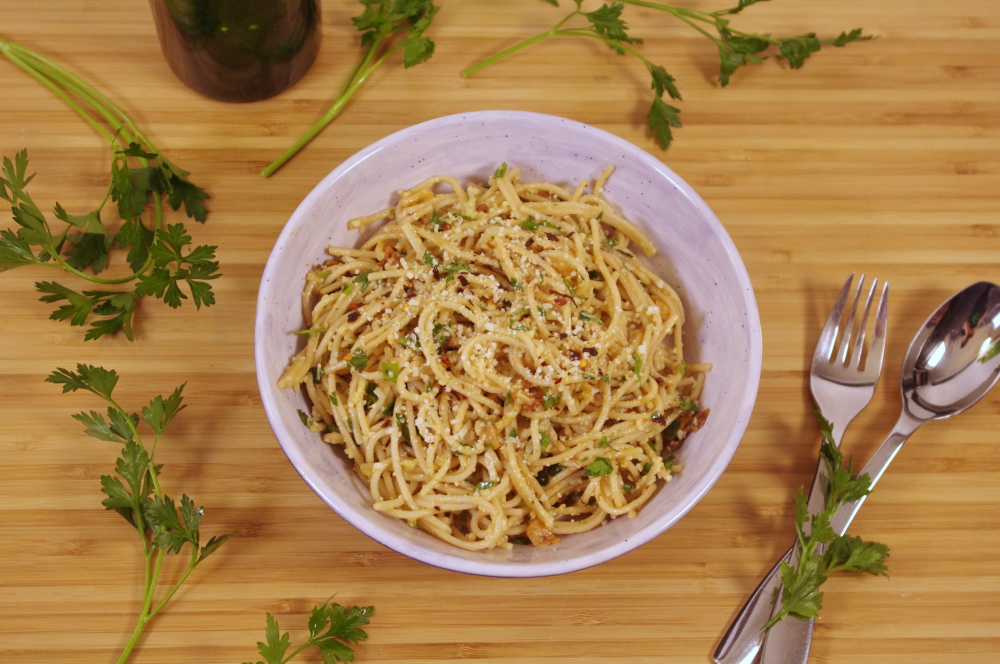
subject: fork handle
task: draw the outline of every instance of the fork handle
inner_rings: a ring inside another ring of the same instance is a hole
[[[791,620],[785,619],[773,625],[768,632],[761,653],[761,664],[807,664],[815,619],[803,620]],[[908,438],[922,423],[909,416],[904,410],[893,430],[859,474],[869,474],[872,488]],[[866,498],[862,497],[858,500],[845,503],[831,519],[831,526],[838,535],[844,534]]]
[[[761,647],[763,639],[762,627],[770,619],[772,611],[771,597],[776,589],[780,588],[780,565],[782,561],[790,562],[795,550],[794,545],[772,568],[754,591],[723,637],[713,657],[716,664],[751,664]],[[810,514],[825,508],[825,484],[827,476],[825,464],[819,460],[808,502]],[[837,435],[834,442],[839,446],[840,440]]]

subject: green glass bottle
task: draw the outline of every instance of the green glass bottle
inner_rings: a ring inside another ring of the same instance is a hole
[[[320,10],[316,0],[150,0],[162,51],[171,69],[188,87],[209,98],[231,102],[249,102],[269,98],[286,89],[302,78],[315,59],[321,41]]]

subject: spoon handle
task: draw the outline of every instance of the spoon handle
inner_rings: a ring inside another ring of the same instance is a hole
[[[785,619],[772,626],[768,631],[761,650],[761,664],[807,664],[815,619],[806,621],[795,619]],[[871,479],[871,486],[874,487],[904,443],[922,422],[914,419],[904,410],[892,431],[858,475],[867,473]],[[844,534],[866,498],[865,497],[845,503],[832,518],[830,525],[839,536]]]
[[[912,417],[904,410],[892,431],[861,470],[858,476],[868,474],[871,480],[870,487],[873,488],[903,445],[910,436],[923,422]],[[857,500],[845,502],[832,518],[830,525],[839,536],[844,534],[863,503],[866,497],[862,497]]]

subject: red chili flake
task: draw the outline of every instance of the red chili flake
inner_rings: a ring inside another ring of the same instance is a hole
[[[555,235],[551,233],[546,232],[545,234],[548,240],[555,242],[557,239]]]
[[[352,312],[348,314],[348,322],[355,322],[360,316],[360,312],[356,311],[352,311]]]
[[[537,192],[539,196],[546,198],[550,198],[550,193],[546,190],[540,190]]]
[[[434,278],[438,280],[441,278],[440,273],[437,267],[434,267],[432,271]]]
[[[579,361],[581,359],[581,355],[580,351],[574,350],[568,350],[568,354],[571,360],[575,361]]]
[[[458,275],[458,279],[462,285],[464,287],[468,287],[469,283],[468,279],[463,275]]]
[[[525,243],[525,247],[528,248],[530,248],[534,242],[534,238],[529,238],[529,240]]]
[[[565,298],[561,297],[557,297],[555,301],[558,305],[562,306],[567,304],[568,302]]]
[[[358,309],[362,306],[362,303],[358,302],[354,302],[356,303],[353,303],[348,306],[348,310],[353,311],[354,311]]]
[[[665,419],[661,413],[657,412],[651,416],[651,420],[661,425],[665,425]]]
[[[477,206],[476,210],[480,212],[487,212],[489,208],[486,204],[479,204],[481,205]]]
[[[599,352],[593,347],[587,347],[583,349],[583,353],[586,355],[592,356],[596,356]]]
[[[561,377],[555,379],[554,383],[557,384],[561,383],[562,379]]]
[[[559,335],[560,339],[566,339],[568,335],[566,334],[568,333],[560,333]]]
[[[451,227],[450,223],[442,223],[440,227],[442,231],[447,231],[451,229]]]

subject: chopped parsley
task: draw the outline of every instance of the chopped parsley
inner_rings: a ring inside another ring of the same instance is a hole
[[[509,432],[508,436],[512,438],[516,438],[518,437],[518,433],[516,428],[512,428]]]
[[[374,404],[377,400],[377,397],[375,393],[377,386],[374,382],[368,382],[365,387],[364,398],[366,402],[370,405]]]
[[[436,208],[432,212],[432,216],[430,220],[430,229],[435,232],[437,232],[440,230],[442,223],[437,214]]]
[[[352,353],[352,355],[348,363],[358,371],[363,371],[367,366],[368,360],[368,356],[361,348],[357,348]]]
[[[495,178],[499,178],[505,176],[507,172],[508,168],[507,163],[503,162],[496,170],[493,176]]]
[[[679,398],[678,409],[688,411],[695,413],[697,413],[699,410],[698,406],[691,399],[687,397],[682,396]]]
[[[455,279],[454,275],[456,272],[467,271],[471,269],[469,265],[464,263],[460,263],[453,259],[450,264],[444,267],[444,269],[447,274],[445,281],[449,282]]]
[[[383,416],[387,417],[391,415],[394,409],[395,400],[390,400],[386,405],[382,412]]]
[[[478,492],[490,489],[494,486],[494,481],[490,480],[485,480],[487,481],[482,481],[476,484],[474,488],[474,492]]]
[[[608,448],[612,447],[607,436],[603,436],[598,445],[598,447],[604,448]]]
[[[590,279],[600,281],[606,281],[603,275],[600,271],[596,270],[589,270],[588,275]]]
[[[543,431],[540,434],[541,450],[544,452],[550,443],[551,442],[547,432]]]
[[[576,295],[576,289],[573,285],[568,278],[563,278],[562,280],[564,284],[569,291],[571,295]]]
[[[416,333],[412,332],[399,339],[399,343],[405,348],[415,350],[419,347],[419,339]]]
[[[589,312],[583,309],[580,313],[580,319],[587,321],[593,321],[597,322],[602,325],[604,325],[604,323],[600,318]]]
[[[367,276],[374,270],[366,270],[352,279],[352,282],[360,284],[361,288],[361,292],[364,293],[370,284]]]
[[[339,404],[338,399],[336,395],[331,393],[330,395],[329,393],[329,399],[334,406],[339,406]]]
[[[559,403],[561,398],[561,393],[556,392],[550,395],[546,394],[543,399],[543,403],[546,409],[552,409],[556,407]]]
[[[609,459],[602,457],[596,457],[590,464],[585,467],[585,475],[589,477],[601,477],[609,475],[613,470],[613,465]]]
[[[398,413],[395,415],[396,425],[400,428],[403,439],[408,446],[411,442],[411,438],[410,433],[406,419],[402,413]]]
[[[432,267],[436,267],[439,265],[439,261],[433,256],[430,251],[425,251],[423,258],[423,263],[428,266]]]
[[[310,427],[314,425],[313,421],[303,410],[299,409],[297,411],[299,417],[302,422],[306,427]]]
[[[520,224],[521,227],[531,232],[535,232],[538,228],[543,227],[551,227],[553,226],[546,221],[537,222],[532,218],[522,221]]]
[[[313,329],[300,330],[293,333],[295,335],[304,335],[308,334],[324,332],[329,330],[329,328],[311,328]]]
[[[394,363],[382,363],[381,367],[383,379],[390,382],[397,382],[399,375],[400,368],[398,364]]]

